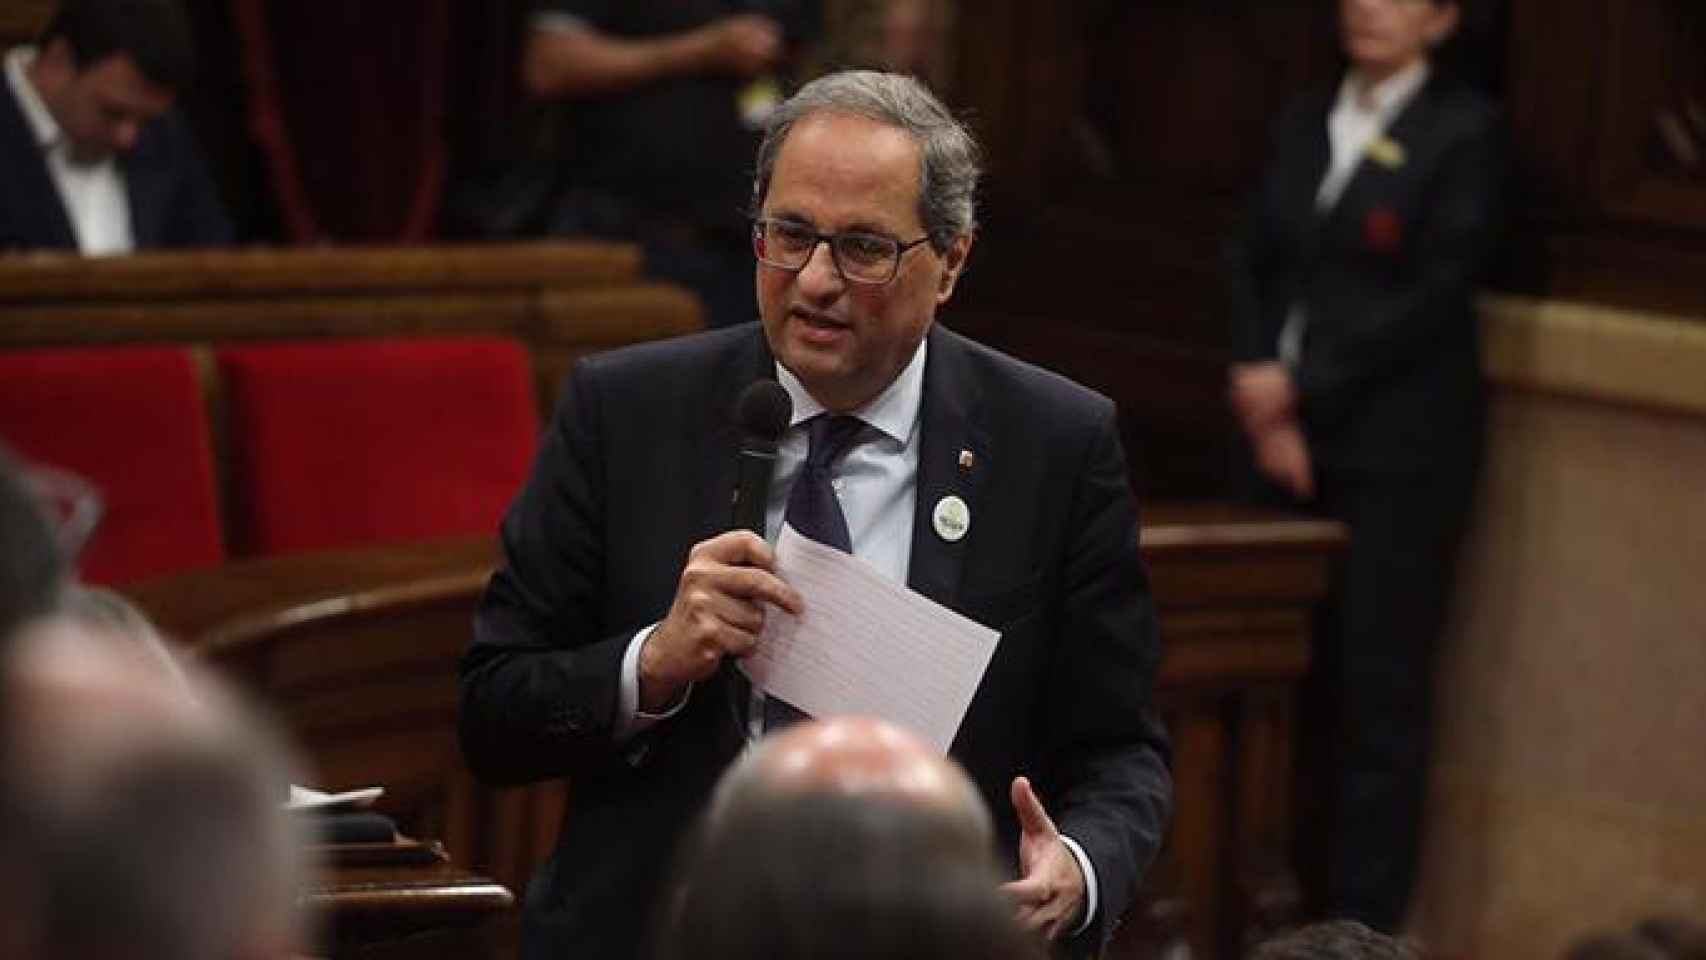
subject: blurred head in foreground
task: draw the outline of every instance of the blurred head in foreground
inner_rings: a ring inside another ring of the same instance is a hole
[[[54,536],[47,512],[28,484],[22,467],[4,445],[0,443],[0,648],[25,622],[50,610],[57,601],[59,588],[66,574],[66,562]]]
[[[1629,931],[1607,932],[1587,936],[1574,943],[1565,954],[1565,960],[1706,960],[1706,924],[1678,916],[1665,915],[1646,918]]]
[[[1356,921],[1341,920],[1313,924],[1282,933],[1256,947],[1251,954],[1251,960],[1420,960],[1422,954],[1410,941],[1380,933]]]
[[[763,957],[829,960],[876,957],[929,960],[1042,957],[1041,947],[1016,926],[1012,905],[999,895],[989,816],[970,781],[959,768],[903,730],[881,721],[850,718],[801,724],[760,743],[727,773],[704,823],[686,850],[655,955],[660,959]]]
[[[22,828],[14,864],[28,878],[17,943],[25,956],[153,960],[266,960],[295,950],[299,839],[281,804],[290,775],[284,749],[230,694],[209,677],[175,667],[127,633],[72,616],[56,615],[34,621],[17,637],[3,664],[6,751],[15,814]]]

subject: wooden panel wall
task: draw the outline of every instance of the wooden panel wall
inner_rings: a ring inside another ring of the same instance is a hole
[[[1219,250],[1264,160],[1269,122],[1291,95],[1337,73],[1330,7],[1316,0],[1227,0],[1147,3],[1083,0],[1044,4],[994,0],[980,7],[975,29],[962,30],[957,105],[968,113],[986,147],[990,176],[983,209],[984,229],[949,322],[978,337],[1099,388],[1120,403],[1125,436],[1140,486],[1153,495],[1200,496],[1224,486],[1230,432],[1220,397],[1226,333],[1218,293]]]
[[[1512,0],[1507,105],[1526,191],[1519,198],[1523,215],[1517,240],[1523,274],[1516,281],[1530,293],[1706,316],[1706,289],[1697,281],[1706,263],[1706,12],[1696,0],[1571,0],[1567,2]]]

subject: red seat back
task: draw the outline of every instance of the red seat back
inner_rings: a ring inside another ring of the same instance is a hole
[[[265,554],[447,536],[491,533],[526,478],[537,440],[538,421],[529,358],[520,344],[499,337],[316,341],[223,349],[218,353],[227,419],[232,504],[230,537],[234,553]]]
[[[107,511],[101,524],[79,560],[81,575],[91,582],[118,583],[218,564],[223,559],[208,418],[193,358],[184,348],[138,348],[33,350],[0,352],[0,436],[28,460],[71,471],[92,482],[101,491]]]

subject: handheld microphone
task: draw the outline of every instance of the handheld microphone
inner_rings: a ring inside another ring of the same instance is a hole
[[[779,441],[787,429],[792,415],[792,402],[786,390],[774,380],[758,380],[746,387],[737,401],[736,418],[741,430],[741,448],[738,458],[737,480],[733,496],[731,529],[749,529],[762,538],[766,535],[766,517],[769,488],[775,465]]]

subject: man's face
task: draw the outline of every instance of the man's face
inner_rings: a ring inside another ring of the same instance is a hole
[[[146,125],[169,110],[174,100],[172,92],[147,80],[127,54],[116,54],[78,69],[72,62],[64,41],[57,41],[43,54],[42,69],[37,75],[43,80],[42,96],[70,144],[72,159],[81,163],[96,163],[132,150]]]
[[[884,285],[851,283],[840,277],[827,244],[820,244],[799,273],[758,263],[755,281],[763,326],[772,353],[826,408],[845,412],[866,403],[888,386],[908,362],[928,330],[937,306],[948,301],[972,241],[963,235],[941,256],[926,242],[903,252],[895,278]],[[824,234],[854,231],[884,235],[905,244],[926,234],[919,215],[922,162],[920,145],[905,131],[860,116],[837,112],[818,112],[798,120],[780,148],[762,210],[763,217],[794,222]]]
[[[1430,0],[1341,0],[1341,26],[1347,56],[1357,68],[1379,80],[1391,75],[1426,56],[1431,47],[1444,40],[1457,25],[1458,9],[1455,3]]]

